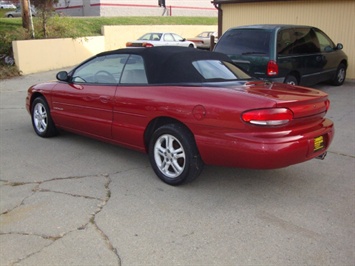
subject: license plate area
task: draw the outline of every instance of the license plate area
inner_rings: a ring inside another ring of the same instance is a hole
[[[316,152],[325,148],[324,136],[323,138],[323,136],[319,136],[319,137],[314,138],[314,146],[313,151]]]

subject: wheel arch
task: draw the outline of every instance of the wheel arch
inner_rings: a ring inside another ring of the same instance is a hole
[[[292,70],[292,71],[285,75],[284,82],[284,84],[288,76],[294,76],[297,80],[299,85],[301,82],[301,74],[296,70]]]
[[[169,124],[179,124],[185,128],[190,132],[194,139],[195,141],[194,135],[190,129],[190,128],[180,121],[174,118],[168,117],[157,117],[150,121],[149,123],[145,130],[144,135],[144,141],[145,151],[148,152],[149,148],[149,142],[155,130],[164,125]]]
[[[38,92],[34,92],[31,96],[30,103],[29,101],[30,105],[29,107],[30,109],[28,110],[32,110],[33,101],[37,98],[39,97],[43,97],[47,102],[48,103],[47,99],[46,98],[42,93]]]
[[[347,70],[348,66],[348,61],[345,59],[343,59],[338,65],[339,67],[340,64],[344,64]]]

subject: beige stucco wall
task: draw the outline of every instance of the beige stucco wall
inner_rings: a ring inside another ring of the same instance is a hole
[[[14,54],[15,63],[22,74],[28,74],[62,68],[75,65],[91,56],[105,50],[105,41],[103,36],[96,36],[98,37],[93,37],[73,39],[68,38],[64,39],[29,40],[27,41],[14,41],[12,45]]]
[[[324,31],[335,43],[342,43],[344,46],[344,50],[348,57],[349,66],[347,73],[347,78],[355,79],[355,32],[354,28],[355,22],[355,0],[299,0],[297,1],[280,1],[270,2],[222,4],[223,15],[222,32],[226,31],[228,28],[242,25],[259,24],[285,24],[308,25],[317,27]]]
[[[186,38],[195,36],[201,32],[210,30],[217,31],[217,25],[208,26],[204,25],[157,25],[137,26],[133,25],[131,26],[102,26],[102,32],[103,36],[90,37],[73,39],[54,39],[36,40],[14,41],[12,45],[14,54],[15,62],[22,74],[27,74],[50,70],[71,67],[96,54],[101,52],[125,47],[126,41],[135,40],[146,32],[157,31],[174,32]]]

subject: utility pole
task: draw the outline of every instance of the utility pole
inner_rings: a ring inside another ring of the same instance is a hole
[[[30,16],[28,0],[21,0],[22,19],[22,24],[23,28],[30,29]]]

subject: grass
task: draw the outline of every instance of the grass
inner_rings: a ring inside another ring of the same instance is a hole
[[[70,37],[74,35],[77,37],[93,36],[101,34],[101,26],[106,25],[217,25],[217,18],[203,17],[92,17],[88,18],[78,17],[55,17],[50,18],[49,25],[54,28],[61,26],[66,30],[60,32],[56,31],[51,32],[53,38],[64,37]],[[21,18],[0,18],[0,35],[10,31],[15,31],[20,28],[22,23]],[[40,24],[39,18],[34,18],[34,24]],[[35,31],[41,30],[35,27]]]
[[[67,17],[53,16],[48,20],[47,27],[48,38],[75,38],[89,36],[96,36],[101,34],[101,27],[104,25],[217,25],[217,17],[141,17]],[[22,28],[22,18],[6,18],[4,14],[10,10],[0,9],[0,55],[4,54],[12,56],[12,41],[17,40],[25,40],[31,38],[29,32]],[[19,75],[17,68],[14,66],[5,66],[3,60],[0,63],[0,79]],[[37,17],[33,19],[36,39],[44,39],[42,29],[42,19]]]

